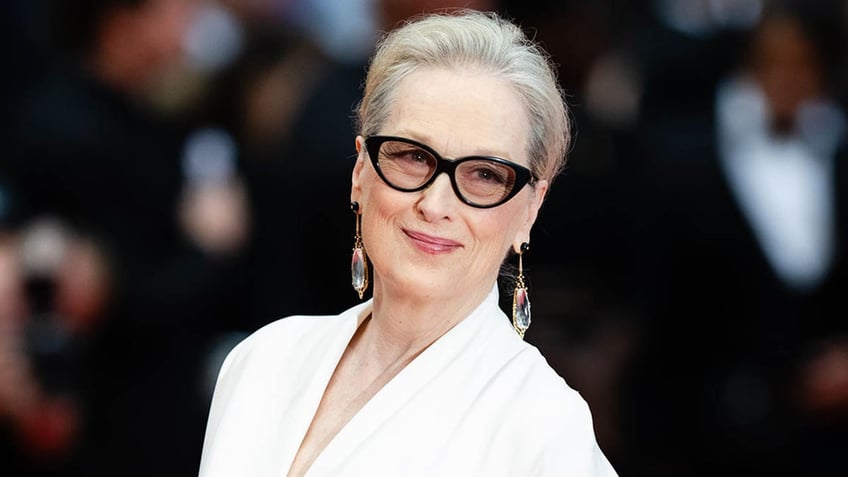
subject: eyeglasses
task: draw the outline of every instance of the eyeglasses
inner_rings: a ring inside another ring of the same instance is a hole
[[[496,157],[484,156],[469,156],[452,160],[444,158],[427,145],[410,139],[390,136],[371,136],[365,140],[366,150],[377,173],[386,184],[396,190],[404,192],[414,192],[422,190],[431,185],[440,173],[448,173],[454,192],[463,203],[476,208],[491,208],[503,204],[513,197],[528,183],[535,179],[526,167]]]

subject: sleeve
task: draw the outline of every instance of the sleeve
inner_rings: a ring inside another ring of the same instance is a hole
[[[219,371],[209,412],[201,459],[199,475],[205,477],[210,466],[210,461],[215,453],[216,442],[218,435],[218,430],[227,407],[237,386],[240,365],[246,358],[249,353],[252,339],[248,337],[233,348],[226,357]]]
[[[578,477],[618,477],[616,472],[598,445],[594,433],[592,418],[588,405],[577,392],[569,389],[568,396],[564,404],[561,402],[556,408],[549,411],[543,425],[546,431],[542,433],[538,456],[529,475],[539,477],[571,476]]]

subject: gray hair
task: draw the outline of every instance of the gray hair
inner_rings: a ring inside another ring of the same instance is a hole
[[[529,121],[528,153],[530,169],[535,177],[552,181],[563,167],[571,136],[567,107],[548,54],[526,36],[518,26],[492,13],[462,10],[450,13],[433,14],[416,18],[384,36],[378,45],[367,72],[364,94],[358,109],[359,133],[365,137],[379,133],[387,119],[394,93],[403,79],[420,67],[474,67],[491,72],[511,84],[525,107]]]

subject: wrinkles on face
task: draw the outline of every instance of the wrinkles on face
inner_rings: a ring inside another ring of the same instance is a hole
[[[404,192],[393,189],[381,180],[372,166],[362,143],[363,138],[357,138],[359,155],[353,178],[352,198],[362,205],[362,236],[373,265],[376,297],[382,286],[394,292],[431,297],[485,296],[494,284],[504,257],[517,241],[525,241],[540,204],[532,187],[526,186],[514,197],[500,206],[484,209],[468,206],[458,198],[447,175],[441,173],[428,188],[415,192]],[[529,129],[526,114],[518,96],[507,83],[490,73],[431,68],[416,71],[403,80],[395,94],[388,121],[379,134],[406,137],[429,144],[445,157],[454,158],[475,155],[499,156],[527,167],[526,147]]]

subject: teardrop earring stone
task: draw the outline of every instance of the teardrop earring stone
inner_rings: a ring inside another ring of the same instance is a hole
[[[513,307],[514,325],[518,333],[523,337],[524,333],[529,327],[531,323],[531,315],[530,304],[527,289],[523,287],[515,289],[514,294]]]
[[[364,253],[362,248],[355,248],[353,251],[351,266],[352,278],[352,286],[359,295],[361,300],[367,287],[367,271],[365,262]]]

